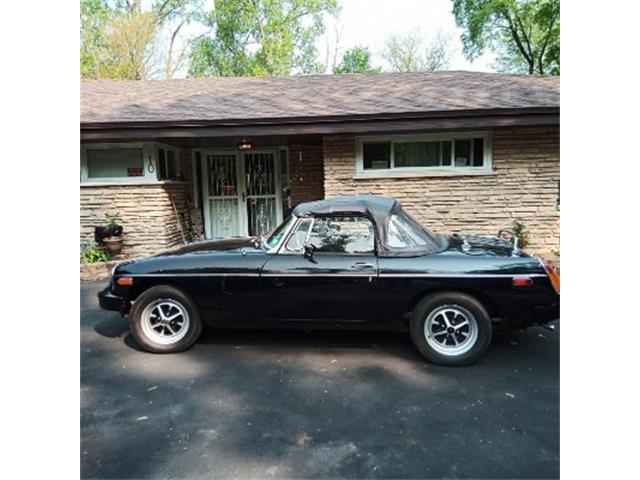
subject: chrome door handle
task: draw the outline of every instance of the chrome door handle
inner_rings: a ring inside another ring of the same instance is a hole
[[[363,270],[374,269],[375,267],[373,264],[364,262],[357,262],[350,268],[357,270]]]

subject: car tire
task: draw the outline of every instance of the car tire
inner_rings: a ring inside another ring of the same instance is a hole
[[[413,343],[424,357],[431,363],[448,366],[462,366],[471,364],[483,356],[491,343],[492,329],[491,320],[484,306],[476,299],[469,295],[457,292],[441,292],[424,297],[416,306],[411,314],[410,327],[410,332]]]
[[[198,339],[202,330],[200,314],[192,300],[180,290],[171,286],[164,285],[152,287],[142,293],[134,302],[129,317],[132,335],[142,348],[152,353],[173,353],[183,351],[191,347]]]

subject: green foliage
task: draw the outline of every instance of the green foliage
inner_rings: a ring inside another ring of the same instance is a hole
[[[446,70],[449,66],[452,53],[450,46],[450,37],[439,31],[425,46],[425,39],[419,31],[415,31],[404,34],[394,34],[388,37],[385,43],[385,47],[382,53],[383,58],[389,63],[393,71],[402,72],[431,71]]]
[[[472,61],[488,49],[494,50],[497,55],[496,66],[499,71],[515,73],[544,74],[560,75],[560,0],[453,0],[453,12],[458,26],[465,30],[461,37],[465,56]]]
[[[81,0],[80,4],[81,20],[81,36],[80,59],[81,78],[97,78],[98,62],[97,53],[103,42],[104,30],[112,14],[112,10],[106,0]]]
[[[525,225],[517,220],[514,220],[513,225],[513,230],[512,228],[513,233],[518,239],[518,244],[519,248],[524,248],[528,246],[530,242],[529,241],[529,233],[526,229]]]
[[[157,32],[156,15],[151,12],[143,12],[140,0],[125,1],[91,0],[81,0],[81,78],[106,78],[139,80],[147,77],[148,73],[152,46]]]
[[[100,247],[94,246],[89,246],[81,251],[80,258],[81,263],[90,263],[105,262],[110,260],[110,256],[108,252]]]
[[[323,14],[332,13],[337,9],[337,0],[217,0],[212,10],[203,15],[201,20],[204,25],[210,27],[212,33],[198,37],[193,45],[190,57],[189,73],[193,76],[206,76],[211,75],[236,76],[288,75],[292,73],[320,73],[323,68],[316,60],[317,56],[316,40],[324,31]]]
[[[119,225],[121,221],[120,213],[118,212],[111,214],[107,212],[106,211],[105,216],[105,217],[107,221],[107,226],[110,226],[108,227]]]
[[[380,72],[380,68],[374,67],[371,64],[371,55],[369,50],[367,47],[357,46],[345,51],[342,57],[341,63],[335,67],[333,73],[337,74],[354,73],[376,73]]]
[[[157,77],[162,69],[166,78],[170,78],[180,66],[184,58],[184,51],[174,52],[177,37],[183,26],[193,20],[199,11],[204,0],[156,0],[152,3],[139,0],[81,0],[81,35],[80,58],[81,78],[145,79]],[[160,42],[163,32],[169,35],[168,47]]]

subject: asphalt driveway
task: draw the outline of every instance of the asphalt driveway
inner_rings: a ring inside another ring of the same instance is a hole
[[[173,355],[155,355],[142,352],[129,333],[127,322],[116,313],[99,310],[95,296],[104,283],[81,284],[81,472],[83,478],[244,478],[248,477],[363,478],[553,478],[559,476],[559,333],[536,328],[495,339],[485,359],[468,368],[448,368],[429,365],[415,352],[408,335],[381,333],[236,332],[205,330],[202,338],[189,352]]]

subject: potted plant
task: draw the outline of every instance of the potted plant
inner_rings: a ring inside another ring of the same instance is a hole
[[[97,243],[103,245],[106,250],[113,255],[117,255],[122,251],[123,245],[123,227],[118,223],[120,220],[119,212],[112,215],[106,213],[105,216],[107,220],[107,225],[103,227],[96,227],[95,232],[95,238]]]
[[[106,262],[110,259],[109,255],[102,247],[94,246],[86,246],[81,249],[80,261],[82,264],[91,263]]]

